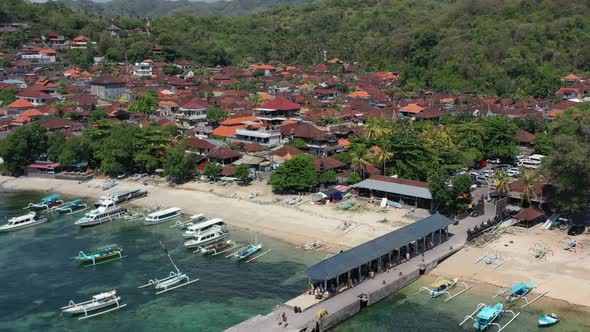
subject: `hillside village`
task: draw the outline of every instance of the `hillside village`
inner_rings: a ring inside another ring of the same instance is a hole
[[[567,74],[561,80],[562,86],[551,99],[526,98],[521,100],[469,94],[455,94],[431,91],[404,92],[399,86],[399,72],[364,72],[357,63],[347,63],[337,58],[328,59],[314,66],[284,64],[277,61],[258,63],[252,57],[244,59],[243,65],[207,67],[184,60],[168,63],[147,59],[137,63],[109,63],[99,57],[92,58],[93,64],[86,70],[68,64],[64,50],[86,48],[94,42],[82,35],[67,41],[58,31],[34,39],[15,52],[0,52],[0,58],[5,65],[0,71],[0,88],[4,101],[0,106],[0,134],[4,137],[24,126],[38,124],[51,135],[62,133],[66,140],[81,136],[91,128],[110,128],[114,126],[171,128],[173,145],[181,144],[190,156],[195,175],[207,173],[208,178],[234,180],[238,166],[249,168],[249,178],[267,179],[274,170],[298,155],[311,155],[318,178],[314,183],[295,190],[310,191],[339,184],[353,185],[367,179],[380,183],[389,183],[390,191],[379,195],[414,207],[435,208],[430,193],[417,197],[409,197],[400,187],[428,188],[428,171],[406,172],[386,168],[400,153],[388,150],[389,143],[380,141],[378,132],[386,122],[410,123],[414,128],[439,138],[456,129],[451,126],[454,118],[474,119],[498,116],[522,125],[507,140],[517,142],[521,150],[513,155],[546,154],[548,145],[535,137],[546,135],[541,128],[568,109],[590,99],[590,78]],[[121,176],[145,172],[163,174],[163,162],[158,158],[153,166],[108,171],[92,160],[75,159],[71,165],[64,165],[42,153],[16,172],[37,176],[54,176],[61,171],[72,171],[76,174]],[[511,163],[517,159],[511,155],[495,155],[476,153],[445,166],[452,174],[463,174],[488,159]],[[497,185],[491,174],[484,175],[471,172],[473,183]],[[118,37],[123,31],[114,24],[104,28],[104,33]],[[543,184],[533,183],[537,187],[533,200],[541,201]],[[517,192],[513,197],[519,200],[516,180],[505,192]],[[352,152],[357,142],[369,154]],[[162,48],[153,44],[152,55],[158,58]],[[13,24],[2,29],[26,29],[26,25]],[[156,149],[150,153],[159,158],[167,152]],[[368,189],[367,196],[375,195],[371,188],[360,186],[358,190]],[[150,33],[140,29],[124,33]],[[278,191],[294,192],[288,186]],[[206,172],[206,164],[217,165]],[[513,177],[521,174],[513,170]],[[520,193],[529,189],[520,188]]]

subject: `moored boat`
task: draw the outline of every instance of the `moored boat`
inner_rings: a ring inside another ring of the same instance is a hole
[[[36,203],[29,203],[29,204],[25,209],[27,208],[38,211],[47,210],[51,208],[59,205],[63,203],[63,200],[59,199],[62,196],[58,194],[55,194],[42,198],[40,202]]]
[[[232,254],[232,258],[237,261],[244,260],[263,248],[262,244],[246,244],[246,245],[241,248],[241,249],[237,251]]]
[[[92,226],[104,223],[113,220],[118,219],[128,214],[127,210],[118,206],[115,202],[111,201],[106,201],[96,209],[92,210],[87,213],[81,218],[76,221],[75,224],[81,227],[85,227]]]
[[[120,304],[121,297],[117,296],[116,290],[112,290],[107,292],[101,293],[93,296],[91,300],[79,303],[77,303],[70,301],[68,305],[61,308],[62,313],[74,315],[79,314],[84,314],[84,317],[79,317],[80,320],[100,315],[126,306],[126,304]],[[88,315],[91,312],[112,306],[116,306],[116,307],[93,314]]]
[[[230,240],[226,240],[228,241],[222,241],[205,247],[201,247],[196,251],[194,252],[199,252],[204,255],[214,255],[218,253],[222,253],[230,249],[235,248],[236,245],[234,241]]]
[[[476,319],[473,325],[474,328],[479,331],[483,331],[492,325],[495,320],[502,316],[503,308],[503,303],[499,303],[493,306],[484,306],[482,310],[477,314]]]
[[[71,257],[75,260],[80,263],[85,267],[93,266],[106,263],[112,262],[127,257],[122,255],[123,249],[119,246],[115,244],[110,245],[99,248],[94,251],[89,253],[85,253],[82,251],[79,252],[78,256]]]
[[[120,191],[116,192],[106,195],[100,197],[99,200],[94,203],[95,207],[99,206],[105,201],[113,201],[117,204],[120,204],[124,202],[127,202],[134,199],[142,197],[147,195],[149,193],[144,189],[135,189],[137,190]]]
[[[9,219],[7,224],[0,226],[0,232],[5,232],[17,230],[47,222],[48,221],[47,217],[39,216],[34,212],[29,213],[21,216],[14,217]]]
[[[187,227],[187,230],[183,233],[183,237],[187,238],[191,238],[196,236],[200,233],[204,232],[215,227],[219,227],[220,229],[225,230],[226,226],[223,219],[217,218],[212,219],[201,222],[195,223]]]
[[[149,214],[144,220],[144,225],[153,225],[158,224],[177,217],[181,215],[181,209],[174,207],[166,209],[157,211]]]
[[[524,283],[520,282],[515,285],[509,289],[509,294],[506,298],[506,302],[508,303],[512,303],[517,301],[526,295],[534,288],[534,284],[530,283]]]
[[[219,227],[215,227],[199,233],[194,236],[195,237],[184,242],[184,246],[188,248],[192,248],[205,247],[224,241],[230,234]]]
[[[79,211],[84,210],[88,208],[86,204],[80,199],[76,199],[62,204],[62,206],[56,208],[55,210],[60,213],[73,213]]]
[[[458,278],[446,279],[447,278],[442,278],[430,286],[433,288],[431,289],[430,293],[433,298],[437,297],[447,292],[454,287],[455,287],[458,282]]]
[[[557,314],[553,313],[549,314],[547,314],[540,317],[538,321],[538,325],[541,327],[546,327],[554,325],[560,322],[560,319]]]

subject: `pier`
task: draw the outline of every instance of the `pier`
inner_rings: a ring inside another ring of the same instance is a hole
[[[317,300],[314,295],[304,294],[276,307],[272,312],[266,315],[257,315],[227,330],[228,332],[247,331],[325,331],[356,314],[364,307],[372,305],[418,279],[423,274],[427,273],[436,267],[438,263],[459,250],[466,244],[466,225],[453,226],[453,221],[438,214],[429,217],[322,261],[305,271],[312,283],[321,285],[323,290],[336,287],[337,291],[325,299]],[[288,326],[278,325],[277,317],[285,311]],[[370,277],[364,275],[374,270],[379,271]],[[294,306],[301,308],[301,313],[295,313]]]

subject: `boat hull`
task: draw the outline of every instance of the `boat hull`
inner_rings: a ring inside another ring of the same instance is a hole
[[[181,215],[181,213],[177,213],[177,214],[163,218],[156,220],[144,220],[143,224],[146,225],[154,225],[162,223],[175,218]]]
[[[545,315],[538,319],[538,325],[541,327],[545,327],[552,326],[560,322],[560,318],[556,317],[553,317],[549,315]]]
[[[30,227],[35,226],[46,222],[49,220],[46,218],[42,218],[29,223],[17,225],[15,226],[9,227],[6,225],[0,226],[0,233],[8,232],[13,231],[19,230]]]
[[[229,233],[224,233],[224,234],[220,236],[206,241],[198,242],[194,240],[189,240],[184,243],[185,247],[189,248],[193,248],[204,247],[214,245],[224,241],[224,240],[230,236]]]
[[[116,305],[118,300],[119,302],[122,298],[118,297],[116,302],[114,299],[108,301],[100,302],[94,302],[86,304],[79,305],[73,306],[62,311],[65,314],[73,315],[82,314],[86,312],[90,312],[98,310],[104,308]]]

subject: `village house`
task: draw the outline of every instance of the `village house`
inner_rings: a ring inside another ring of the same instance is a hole
[[[115,101],[119,99],[127,94],[126,83],[126,79],[117,77],[113,75],[109,74],[103,74],[95,79],[90,83],[91,89],[91,94],[98,97],[99,99]]]
[[[75,38],[74,38],[72,42],[70,44],[70,48],[73,49],[85,49],[89,46],[88,45],[90,42],[89,38],[88,38],[84,36],[79,36]]]
[[[280,143],[281,134],[277,131],[255,129],[239,128],[232,139],[234,141],[246,143],[256,143],[264,146],[271,147],[278,146]]]
[[[194,101],[192,101],[181,105],[172,115],[176,120],[178,126],[182,129],[192,129],[199,123],[207,121],[207,107],[204,106]]]
[[[40,106],[46,103],[52,97],[48,94],[42,91],[43,90],[36,86],[32,86],[27,88],[20,92],[16,96],[17,98],[25,100],[33,104],[33,106]]]
[[[219,127],[214,129],[212,133],[213,136],[226,137],[230,137],[235,136],[238,129],[245,128],[258,128],[263,126],[263,125],[258,118],[250,116],[244,117],[239,117],[227,119],[222,122]]]
[[[290,118],[298,116],[301,108],[299,104],[292,102],[285,98],[279,96],[272,100],[265,102],[259,107],[255,109],[256,113],[256,117],[261,120],[268,124],[273,125],[277,125],[281,123],[281,122]]]
[[[6,111],[8,116],[20,116],[25,110],[34,108],[35,105],[25,99],[17,99],[17,100],[10,104],[6,106],[5,112]]]
[[[352,186],[358,191],[359,195],[371,198],[383,198],[407,206],[431,210],[433,206],[432,196],[428,188],[428,183],[418,181],[375,175]]]
[[[135,63],[132,68],[133,74],[134,76],[145,77],[149,77],[153,76],[153,67],[151,63],[147,62],[141,62],[139,63]]]
[[[16,54],[17,58],[22,59],[20,60],[27,61],[33,63],[55,63],[57,58],[57,54],[55,50],[50,49],[46,49],[38,47],[32,47],[28,48],[24,48],[19,50]]]
[[[119,37],[121,33],[122,30],[118,27],[114,25],[111,25],[105,29],[105,32],[111,34],[112,36]]]
[[[48,36],[41,38],[44,39],[46,45],[51,49],[58,50],[62,50],[67,48],[68,47],[68,43],[64,37],[65,36],[59,35],[60,34],[53,32],[51,32],[46,35]]]

